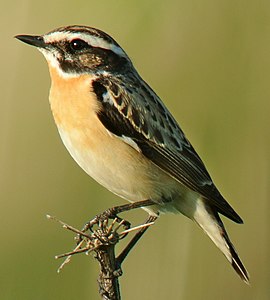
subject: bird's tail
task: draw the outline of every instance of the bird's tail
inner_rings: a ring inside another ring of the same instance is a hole
[[[222,252],[231,264],[234,269],[241,278],[245,283],[249,284],[249,277],[248,273],[235,250],[233,245],[230,240],[223,224],[217,212],[208,205],[207,205],[203,199],[199,199],[197,203],[196,210],[193,217],[195,221],[204,231]]]

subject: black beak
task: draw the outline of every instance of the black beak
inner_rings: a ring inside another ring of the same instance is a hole
[[[18,35],[14,37],[16,38],[23,42],[36,47],[41,48],[47,48],[47,44],[44,41],[43,37],[41,36],[22,35]]]

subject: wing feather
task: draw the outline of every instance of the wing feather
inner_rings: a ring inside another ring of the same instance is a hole
[[[106,77],[102,77],[93,82],[93,89],[100,103],[100,109],[98,113],[99,119],[110,132],[120,137],[126,137],[133,140],[145,156],[165,172],[187,187],[199,193],[213,205],[214,205],[219,212],[238,223],[244,222],[240,217],[221,195],[214,184],[202,161],[187,139],[175,120],[158,97],[146,83],[136,85],[136,80],[129,80],[134,84],[127,86],[121,86],[122,79]]]

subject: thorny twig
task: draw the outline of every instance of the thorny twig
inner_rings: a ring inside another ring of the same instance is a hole
[[[110,225],[107,219],[98,222],[96,230],[91,229],[88,234],[85,232],[77,229],[52,216],[47,215],[47,218],[54,220],[61,224],[65,228],[77,234],[77,245],[72,251],[56,256],[55,259],[66,258],[57,270],[58,274],[66,264],[70,262],[72,256],[76,254],[83,253],[89,254],[91,252],[95,252],[95,257],[98,261],[100,266],[100,271],[98,279],[99,287],[99,292],[104,300],[121,300],[118,277],[122,275],[121,265],[122,261],[118,263],[115,253],[115,245],[130,232],[144,230],[155,222],[151,222],[127,229],[119,233],[118,230],[123,226],[125,226],[126,221],[122,220],[117,224],[118,218],[115,218]]]

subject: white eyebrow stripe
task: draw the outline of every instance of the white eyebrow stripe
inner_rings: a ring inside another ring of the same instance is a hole
[[[60,42],[58,41],[64,40],[71,41],[74,39],[80,39],[86,42],[91,46],[105,49],[110,50],[119,55],[123,57],[127,57],[124,51],[120,47],[105,40],[100,37],[90,35],[90,34],[83,33],[67,32],[62,32],[58,31],[60,32],[53,32],[43,36],[45,43]]]

